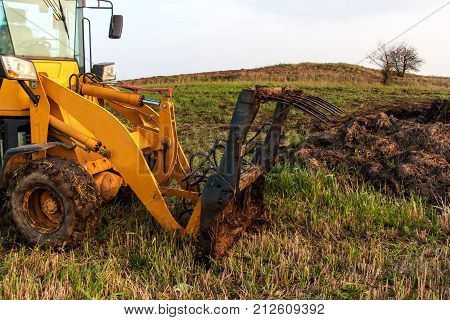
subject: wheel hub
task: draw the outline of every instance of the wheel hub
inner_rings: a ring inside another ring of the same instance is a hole
[[[58,230],[62,223],[64,218],[62,202],[56,193],[47,186],[39,186],[29,191],[25,194],[23,207],[27,221],[34,229],[43,234],[51,234]]]
[[[58,211],[58,207],[57,200],[47,193],[43,193],[41,197],[41,207],[44,214],[48,217],[54,222],[55,222],[53,218],[54,218]]]

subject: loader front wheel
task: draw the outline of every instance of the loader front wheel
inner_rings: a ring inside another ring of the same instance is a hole
[[[11,216],[19,231],[28,242],[33,245],[43,245],[47,247],[71,247],[81,240],[94,232],[98,223],[98,209],[101,203],[99,191],[91,175],[74,161],[65,159],[50,158],[48,159],[34,161],[16,171],[11,180],[8,192]]]

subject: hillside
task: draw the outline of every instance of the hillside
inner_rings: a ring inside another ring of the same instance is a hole
[[[177,83],[202,82],[268,82],[325,82],[348,83],[376,83],[381,80],[381,76],[377,70],[372,69],[356,65],[341,63],[302,63],[298,64],[282,64],[253,69],[247,69],[224,71],[209,72],[168,76],[160,76],[130,80],[126,82],[132,82],[136,84]],[[420,76],[409,74],[405,79],[395,78],[396,84],[415,84],[441,86],[450,86],[450,78],[442,77]]]
[[[387,86],[381,83],[382,78],[379,71],[372,69],[354,65],[339,63],[316,64],[312,63],[283,64],[254,69],[248,69],[168,76],[152,77],[130,80],[124,82],[144,87],[173,87],[176,105],[179,131],[187,134],[181,136],[182,141],[188,143],[183,137],[187,135],[191,139],[193,135],[199,137],[215,137],[218,128],[227,128],[236,99],[240,91],[245,88],[250,88],[256,85],[278,86],[304,90],[307,93],[319,96],[343,109],[345,114],[349,117],[372,110],[408,109],[427,106],[436,99],[448,99],[450,95],[450,78],[420,76],[409,74],[404,78],[395,78],[391,85]],[[289,119],[288,125],[294,132],[325,129],[322,125],[312,119],[299,115]],[[271,109],[263,108],[262,112],[266,118],[270,116]],[[198,127],[198,123],[208,123],[210,126]],[[148,97],[158,99],[157,95]],[[192,147],[188,144],[188,150]]]

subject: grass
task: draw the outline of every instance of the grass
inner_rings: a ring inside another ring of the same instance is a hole
[[[304,167],[278,166],[270,176],[266,188],[267,211],[264,216],[265,223],[247,234],[233,249],[229,256],[208,270],[194,263],[194,243],[164,233],[135,198],[127,202],[114,201],[102,208],[102,222],[98,233],[75,250],[58,252],[25,246],[18,238],[4,214],[0,215],[0,299],[450,299],[448,212],[429,206],[425,200],[418,197],[404,198],[389,198],[368,185],[352,185],[339,179],[330,172],[316,172]],[[346,65],[303,66],[322,74],[322,78],[291,81],[263,80],[258,84],[291,86],[318,95],[343,108],[347,114],[385,106],[402,106],[431,101],[436,98],[450,99],[449,79],[417,79],[384,87],[369,79],[378,76],[372,71]],[[207,75],[204,82],[175,77],[141,82],[150,86],[174,85],[180,141],[188,152],[211,146],[216,136],[225,134],[238,92],[244,87],[252,87],[255,83],[242,77],[232,81],[210,81]],[[289,120],[286,143],[294,147],[309,133],[298,123],[307,124],[307,118],[295,112]],[[264,106],[262,117],[270,117],[271,106]],[[361,75],[367,80],[362,82],[348,81]],[[264,79],[269,69],[257,70]],[[439,85],[439,81],[447,81],[445,85]],[[287,64],[282,70],[293,67]]]
[[[388,199],[368,186],[350,186],[336,180],[332,174],[294,167],[277,167],[269,179],[267,186],[267,223],[257,231],[249,234],[234,248],[229,257],[208,271],[194,263],[194,245],[188,241],[182,241],[161,232],[159,227],[150,220],[141,205],[136,200],[129,204],[111,204],[103,210],[103,226],[96,238],[84,243],[83,247],[74,251],[56,252],[28,248],[3,237],[1,242],[0,299],[394,299],[448,299],[448,235],[442,230],[439,213],[419,198],[405,199]]]
[[[174,83],[177,120],[180,140],[185,149],[194,151],[212,145],[216,136],[220,134],[224,135],[230,122],[238,94],[242,89],[254,87],[255,82],[204,82],[202,83]],[[424,87],[412,85],[403,85],[383,86],[377,83],[369,85],[365,84],[353,84],[297,82],[260,82],[256,84],[271,86],[287,86],[294,88],[301,89],[310,94],[317,95],[342,108],[346,115],[387,106],[402,107],[419,104],[428,103],[436,99],[450,99],[450,79],[449,85],[441,87]],[[287,125],[289,129],[297,130],[299,134],[303,136],[309,118],[298,112],[294,111],[290,117]],[[269,120],[274,109],[273,105],[264,105],[261,111],[261,115],[257,122],[261,123]],[[298,127],[299,120],[305,128]],[[153,84],[149,87],[157,87],[162,85]]]

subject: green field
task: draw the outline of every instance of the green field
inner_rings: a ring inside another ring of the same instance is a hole
[[[315,172],[307,168],[289,165],[277,166],[269,178],[266,190],[267,211],[261,224],[249,231],[224,260],[216,263],[208,270],[194,263],[194,241],[178,239],[163,232],[137,200],[117,201],[104,206],[99,230],[96,236],[72,251],[58,252],[27,247],[20,241],[4,213],[0,218],[0,299],[450,299],[448,208],[435,208],[419,197],[403,198],[387,197],[368,185],[356,185],[340,179],[332,172]],[[376,71],[346,65],[286,65],[259,70],[134,80],[142,86],[174,86],[178,128],[181,142],[188,153],[208,148],[218,136],[225,136],[237,95],[241,89],[257,84],[298,88],[321,97],[344,109],[346,115],[387,107],[408,107],[450,98],[450,79],[410,76],[389,86],[379,85]],[[309,132],[308,118],[294,111],[288,123],[285,144],[298,144]],[[264,106],[260,123],[269,116],[273,106]]]

